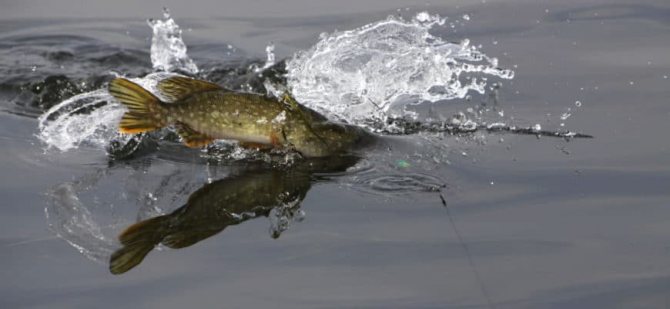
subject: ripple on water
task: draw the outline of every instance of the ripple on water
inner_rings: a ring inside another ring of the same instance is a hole
[[[408,191],[421,192],[434,192],[438,191],[444,186],[444,182],[437,177],[425,174],[413,173],[404,173],[400,174],[376,175],[372,178],[363,181],[373,189],[381,192],[396,193],[400,193]]]

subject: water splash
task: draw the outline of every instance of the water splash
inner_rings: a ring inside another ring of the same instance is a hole
[[[132,139],[132,135],[118,134],[118,124],[126,109],[109,95],[106,89],[100,89],[84,93],[72,97],[52,107],[39,118],[37,137],[49,147],[64,151],[75,149],[82,145],[86,145],[105,149],[110,142],[115,141],[123,146]],[[157,95],[161,97],[156,90],[156,85],[159,80],[175,75],[173,72],[197,73],[198,69],[194,62],[186,55],[187,48],[181,37],[181,29],[170,16],[168,10],[164,9],[164,20],[149,20],[148,24],[153,30],[151,50],[151,59],[153,67],[158,72],[150,74],[142,78],[130,78],[135,82]]]
[[[196,65],[193,61],[187,54],[187,48],[182,39],[182,30],[170,16],[168,9],[164,7],[164,20],[149,19],[147,24],[152,28],[153,32],[151,48],[151,60],[154,70],[168,72],[183,71],[187,73],[194,74],[198,73],[198,69]]]
[[[155,173],[149,173],[150,165],[136,167],[119,165],[101,168],[70,181],[59,184],[47,191],[47,201],[45,212],[49,226],[58,236],[66,241],[89,259],[102,263],[108,263],[110,254],[118,248],[118,233],[132,223],[168,213],[183,205],[189,193],[193,192],[202,185],[202,176],[189,168],[176,164],[174,165],[162,165],[154,167],[162,172],[161,176],[156,177]]]
[[[357,29],[329,34],[322,34],[320,41],[307,51],[298,52],[287,64],[287,79],[289,87],[298,101],[336,118],[363,125],[371,119],[384,119],[388,117],[407,115],[406,106],[419,103],[464,98],[471,92],[484,93],[488,76],[510,80],[515,75],[513,71],[498,68],[497,59],[489,57],[482,53],[466,39],[457,44],[431,34],[431,28],[445,25],[446,19],[422,11],[409,21],[393,16],[381,21],[369,24]]]
[[[81,253],[90,259],[101,263],[105,261],[113,251],[116,245],[115,240],[105,228],[100,223],[96,221],[97,216],[92,213],[90,205],[84,205],[80,200],[76,191],[83,190],[82,183],[75,182],[59,184],[49,191],[47,195],[50,201],[49,206],[45,208],[45,212],[50,228],[61,238],[65,240],[74,247]]]
[[[269,231],[272,238],[277,238],[290,227],[292,222],[300,222],[304,220],[305,216],[304,210],[300,209],[300,203],[302,199],[298,197],[293,200],[289,200],[271,210],[268,216],[270,223]]]
[[[93,91],[76,95],[54,106],[38,118],[38,132],[37,137],[46,144],[48,148],[53,148],[63,151],[75,149],[82,145],[104,148],[108,146],[112,140],[124,144],[131,140],[132,135],[118,133],[118,124],[126,109],[120,104],[104,89]],[[167,73],[153,73],[143,78],[136,78],[130,79],[153,92],[158,81],[171,75]]]
[[[353,30],[322,35],[321,41],[307,51],[299,52],[287,62],[287,85],[299,101],[326,114],[347,122],[369,127],[379,132],[393,132],[395,122],[383,121],[391,117],[414,115],[405,108],[413,104],[468,97],[471,92],[485,93],[488,77],[512,79],[515,72],[498,68],[496,59],[486,56],[465,40],[458,44],[449,42],[430,33],[431,29],[445,25],[446,19],[424,12],[417,14],[410,22],[394,16]],[[124,146],[132,137],[117,134],[117,124],[125,109],[102,89],[75,96],[55,106],[40,117],[38,137],[50,147],[65,151],[87,144],[103,148],[113,140]],[[178,72],[193,74],[198,72],[197,65],[186,55],[186,46],[181,37],[181,30],[166,10],[164,20],[150,20],[149,24],[153,30],[151,57],[153,67],[160,72],[132,80],[160,97],[155,88],[157,81]],[[275,64],[274,46],[271,42],[266,48],[267,61],[260,71]],[[284,85],[265,84],[267,91],[274,94],[283,93]],[[459,126],[476,128],[479,123],[465,122]],[[384,125],[381,130],[371,125],[375,121]]]
[[[116,130],[116,125],[125,111],[120,105],[110,105],[106,103],[112,99],[106,90],[101,89],[77,95],[70,98],[53,107],[39,118],[39,130],[38,137],[49,146],[65,151],[78,147],[82,144],[104,147],[113,138],[117,137]]]
[[[265,52],[266,50],[266,60],[265,64],[261,67],[257,67],[253,70],[256,72],[260,72],[272,66],[276,63],[275,52],[274,54],[275,47],[274,43],[270,42],[266,47]]]

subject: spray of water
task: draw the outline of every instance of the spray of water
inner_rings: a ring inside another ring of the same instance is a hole
[[[38,118],[38,132],[37,137],[47,145],[47,147],[64,151],[75,149],[82,145],[96,147],[103,149],[113,140],[125,145],[133,136],[118,133],[118,124],[126,109],[122,105],[117,103],[113,97],[109,95],[106,89],[100,89],[74,96],[54,106]],[[158,95],[156,85],[158,81],[174,74],[158,72],[150,74],[142,78],[130,78],[135,82]]]
[[[75,149],[83,145],[95,147],[103,149],[113,140],[125,145],[133,136],[118,133],[118,123],[125,110],[104,88],[74,96],[52,107],[38,119],[38,130],[37,137],[46,144],[48,149],[56,149],[63,151]],[[198,69],[192,59],[186,54],[187,48],[181,37],[181,30],[165,8],[163,20],[149,20],[148,23],[153,31],[151,50],[151,59],[153,68],[157,71],[142,78],[130,78],[132,80],[160,97],[160,93],[156,91],[157,81],[176,74],[171,72],[183,72],[193,74],[197,73]]]
[[[81,253],[90,259],[95,261],[102,262],[106,260],[113,251],[116,245],[114,237],[107,235],[104,226],[110,226],[97,221],[98,217],[92,212],[91,205],[85,205],[80,200],[77,194],[79,190],[83,190],[83,186],[96,182],[100,175],[96,175],[91,179],[86,179],[86,182],[71,182],[60,184],[53,188],[48,192],[49,202],[49,206],[45,208],[45,213],[50,227],[57,235],[65,240],[74,247]]]
[[[401,116],[407,113],[402,107],[412,104],[462,98],[472,92],[485,93],[487,77],[510,79],[515,75],[513,71],[498,68],[497,59],[486,56],[466,40],[459,43],[452,43],[432,34],[431,29],[444,25],[446,18],[422,12],[409,21],[398,17],[391,16],[384,20],[366,25],[357,29],[329,34],[322,34],[319,42],[308,50],[299,52],[287,63],[288,85],[298,101],[336,118],[363,125],[372,118],[383,119],[392,116]]]
[[[287,63],[287,86],[299,101],[333,118],[365,126],[372,120],[383,120],[390,117],[411,115],[404,107],[417,103],[441,101],[466,97],[470,92],[485,93],[488,78],[512,79],[515,72],[498,68],[496,59],[484,54],[466,40],[459,43],[452,43],[430,33],[432,28],[445,26],[445,18],[423,12],[408,20],[393,16],[352,30],[322,35],[320,41],[309,50],[297,52]],[[131,138],[117,134],[117,124],[125,109],[103,89],[73,96],[55,106],[40,117],[38,137],[50,148],[66,151],[84,145],[104,148],[112,139],[124,144]],[[165,9],[164,20],[148,20],[153,32],[151,51],[151,60],[156,73],[132,80],[160,96],[155,90],[156,81],[179,72],[194,74],[198,72],[197,66],[188,56],[186,46],[182,39],[180,28]],[[266,47],[267,61],[260,71],[275,64],[273,43]],[[393,131],[394,123],[378,122],[387,127],[375,130],[381,132]]]
[[[164,7],[164,20],[159,20],[149,19],[147,24],[152,28],[153,32],[151,48],[151,60],[154,70],[159,71],[171,72],[176,71],[183,71],[187,73],[194,74],[198,73],[198,69],[193,60],[188,57],[186,44],[183,42],[181,29],[178,25],[170,16],[168,9]]]

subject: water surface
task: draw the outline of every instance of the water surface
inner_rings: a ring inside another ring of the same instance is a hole
[[[213,3],[189,11],[183,4],[170,7],[199,75],[232,87],[262,87],[249,73],[251,63],[261,67],[266,63],[266,47],[272,41],[277,60],[289,58],[297,51],[308,51],[319,42],[321,32],[335,33],[368,25],[398,14],[409,20],[422,10],[448,18],[444,26],[432,28],[431,34],[460,46],[464,40],[514,73],[512,80],[489,75],[483,95],[471,90],[466,96],[411,107],[423,120],[450,121],[460,112],[472,121],[588,133],[593,139],[565,139],[480,131],[457,135],[425,133],[384,137],[377,146],[357,152],[348,169],[306,170],[309,181],[294,191],[305,195],[296,211],[283,207],[262,211],[184,249],[156,248],[137,267],[118,277],[109,273],[107,260],[120,246],[115,237],[129,224],[179,209],[193,192],[210,183],[260,172],[295,171],[301,164],[272,163],[223,145],[208,154],[183,148],[171,135],[150,136],[136,156],[113,161],[104,149],[115,136],[99,135],[63,152],[40,139],[39,115],[74,95],[102,89],[115,73],[140,78],[155,71],[151,58],[152,32],[145,18],[161,19],[161,5],[114,12],[103,19],[105,7],[74,8],[89,13],[74,16],[60,7],[45,16],[30,2],[12,3],[0,22],[0,137],[2,141],[0,241],[0,302],[6,307],[32,308],[113,307],[205,307],[362,308],[537,308],[664,307],[670,304],[667,242],[670,169],[668,86],[670,82],[670,7],[661,0],[612,5],[609,1],[531,2],[513,0],[451,5],[381,2],[356,10],[354,4],[335,11],[293,2],[294,7],[259,10],[257,14],[225,13]]]

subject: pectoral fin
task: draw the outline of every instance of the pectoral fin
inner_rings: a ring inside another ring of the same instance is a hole
[[[181,76],[174,76],[160,81],[157,86],[162,95],[171,102],[175,102],[183,99],[195,93],[206,91],[222,90],[225,89],[216,84],[207,81],[194,79]]]
[[[177,134],[181,137],[184,143],[189,147],[194,148],[198,148],[209,144],[214,141],[214,138],[202,133],[196,131],[186,124],[179,122],[175,124]]]

